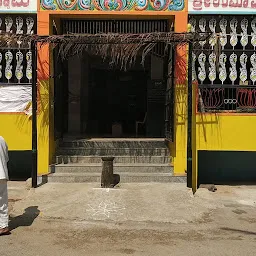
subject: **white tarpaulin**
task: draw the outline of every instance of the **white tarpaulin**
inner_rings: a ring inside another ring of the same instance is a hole
[[[4,86],[0,87],[0,112],[26,112],[26,109],[28,105],[32,100],[32,90],[31,86],[22,86],[16,85],[14,86]]]

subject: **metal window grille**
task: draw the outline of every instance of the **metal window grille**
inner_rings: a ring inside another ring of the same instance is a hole
[[[166,20],[63,20],[62,25],[62,34],[73,33],[86,33],[90,34],[105,33],[139,33],[162,32],[168,32],[170,29],[170,23]]]
[[[198,111],[203,112],[256,112],[256,16],[242,16],[220,15],[216,16],[206,15],[192,15],[189,22],[192,26],[192,31],[203,32],[209,32],[211,35],[207,41],[194,44],[193,61],[193,78],[194,82],[198,83]]]
[[[91,34],[104,33],[121,33],[125,34],[129,33],[136,34],[142,33],[161,32],[166,32],[170,31],[171,27],[173,27],[168,20],[78,20],[72,19],[74,20],[62,20],[62,34],[75,33]],[[165,45],[160,43],[153,49],[152,53],[156,54],[160,56],[165,56]]]
[[[33,67],[32,58],[31,45],[23,43],[21,40],[20,42],[16,42],[8,43],[8,42],[0,48],[0,86],[23,85],[27,85],[31,86],[32,80],[32,65]],[[36,29],[37,23],[35,15],[0,15],[0,32],[5,33],[23,34],[27,34],[36,33]]]

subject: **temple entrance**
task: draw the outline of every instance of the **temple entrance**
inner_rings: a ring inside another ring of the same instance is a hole
[[[173,141],[174,105],[174,64],[181,65],[180,59],[175,60],[175,51],[177,44],[192,45],[193,40],[199,36],[192,33],[160,32],[153,26],[147,26],[148,22],[139,22],[130,20],[121,22],[110,21],[103,24],[112,26],[102,26],[102,21],[79,21],[76,27],[76,21],[67,24],[72,33],[67,30],[61,34],[40,40],[45,43],[51,42],[58,46],[57,52],[61,58],[65,60],[65,68],[61,68],[61,73],[54,72],[55,84],[55,116],[56,152],[55,156],[56,164],[50,167],[53,173],[51,177],[53,181],[63,180],[64,177],[68,177],[68,181],[93,182],[99,179],[102,169],[102,156],[114,156],[115,174],[122,173],[122,183],[131,180],[138,182],[156,182],[178,180],[173,175],[173,169],[170,165],[171,148],[169,141]],[[188,113],[192,112],[191,90],[192,86],[192,72],[189,72],[188,80],[189,82]],[[191,122],[188,122],[188,160],[191,164]],[[65,138],[65,134],[70,134],[74,132],[82,136],[70,138]],[[99,32],[99,28],[112,28],[112,31],[103,29],[103,33]],[[189,47],[189,55],[191,60],[191,47]],[[55,57],[57,68],[59,58]],[[129,138],[134,136],[141,137],[137,139]],[[58,91],[62,89],[62,97]],[[112,138],[96,138],[109,136]],[[57,118],[61,119],[58,125]],[[89,33],[84,31],[89,28]],[[120,28],[126,28],[120,32]],[[96,59],[100,57],[100,63]],[[140,65],[141,61],[146,65]],[[152,33],[148,28],[152,28]],[[112,139],[113,137],[122,139]],[[138,28],[142,28],[141,32]]]
[[[170,93],[169,86],[173,88],[171,79],[173,74],[167,74],[170,67],[169,59],[172,59],[172,51],[166,50],[165,45],[160,43],[148,53],[142,66],[141,64],[142,52],[138,52],[132,65],[125,68],[119,65],[112,65],[108,58],[103,59],[95,54],[86,52],[76,56],[69,56],[62,64],[59,58],[55,55],[55,137],[60,138],[68,136],[73,136],[87,138],[103,137],[118,138],[133,138],[137,137],[142,138],[164,138],[166,134],[170,135],[170,121],[172,105],[170,103],[173,97]],[[169,31],[169,25],[166,20],[150,21],[134,21],[130,20],[122,21],[117,21],[109,20],[105,21],[73,20],[63,20],[62,25],[63,33],[90,33],[95,34],[100,32],[109,33],[124,33],[122,34],[151,32],[158,31]]]

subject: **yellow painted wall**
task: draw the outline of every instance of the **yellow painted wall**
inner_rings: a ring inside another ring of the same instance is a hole
[[[175,93],[174,118],[174,141],[170,145],[171,156],[174,167],[174,173],[177,175],[185,175],[186,167],[186,157],[187,153],[185,149],[186,149],[187,132],[187,45],[180,45],[176,47],[175,66],[175,75],[174,73],[175,81]],[[175,32],[181,33],[187,31],[188,15],[175,15]]]
[[[51,161],[50,150],[50,145],[49,147],[50,142],[49,137],[49,81],[47,80],[40,80],[39,87],[40,87],[39,106],[38,105],[39,111],[37,124],[38,128],[38,174],[40,175],[48,173],[48,168]]]
[[[256,136],[255,132],[256,124],[256,115],[250,114],[207,113],[208,114],[196,113],[196,89],[194,86],[193,93],[193,128],[192,146],[193,154],[193,185],[194,193],[196,190],[198,172],[197,167],[197,154],[198,150],[213,150],[256,151]],[[175,174],[183,174],[187,168],[187,100],[186,85],[176,86],[176,103],[175,112],[176,116],[175,137],[175,141],[172,146],[176,145],[172,152],[174,160],[174,166]]]
[[[28,118],[28,116],[22,113],[0,113],[0,136],[3,136],[7,142],[10,151],[11,150],[31,150],[32,146],[32,141],[31,143],[32,137],[31,133],[32,129],[32,124],[31,119]]]
[[[31,119],[26,115],[22,113],[0,113],[0,135],[4,137],[7,142],[10,151],[27,150],[32,150],[32,123]],[[38,126],[38,175],[45,174],[48,172],[48,167],[52,156],[49,137],[51,135],[49,127],[49,81],[40,81],[39,106],[38,104],[39,111],[37,124]]]
[[[211,114],[197,114],[196,123],[196,140],[197,150],[231,150],[252,151],[256,151],[256,136],[255,132],[256,126],[256,115],[243,115],[239,114],[235,115]]]
[[[49,166],[52,162],[52,158],[54,153],[54,139],[53,124],[54,126],[53,117],[53,95],[53,86],[52,79],[50,76],[51,71],[50,69],[52,65],[50,65],[51,62],[49,45],[45,45],[38,48],[38,56],[37,67],[38,83],[40,91],[39,97],[39,103],[38,110],[39,108],[38,125],[38,175],[47,174],[49,171]],[[37,19],[37,30],[39,35],[47,35],[51,34],[50,24],[51,25],[49,14],[45,13],[38,12]]]
[[[194,194],[197,189],[198,167],[198,150],[239,151],[256,151],[256,136],[255,132],[256,124],[256,115],[236,114],[216,114],[218,113],[206,114],[198,113],[196,116],[193,129],[193,139],[195,146],[193,149],[193,171],[192,186]],[[184,159],[185,164],[186,159]]]
[[[185,84],[180,84],[176,85],[175,90],[175,99],[174,118],[175,116],[174,125],[174,141],[171,145],[171,155],[173,159],[174,169],[174,173],[177,175],[185,175],[187,167],[187,162],[186,164],[187,156],[187,83],[183,83]]]

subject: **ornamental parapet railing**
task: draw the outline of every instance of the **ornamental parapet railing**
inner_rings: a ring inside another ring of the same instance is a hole
[[[0,90],[0,113],[4,112],[11,113],[15,112],[18,113],[24,113],[31,116],[32,110],[32,90],[33,68],[33,61],[31,44],[30,41],[24,41],[22,37],[29,37],[36,34],[36,27],[37,22],[36,15],[32,14],[27,14],[1,13],[0,16]],[[12,36],[18,40],[11,40]]]
[[[255,112],[256,108],[256,17],[251,15],[217,15],[190,15],[191,32],[202,33],[210,33],[210,36],[205,40],[198,41],[193,44],[193,50],[191,62],[192,72],[192,79],[195,84],[199,84],[198,89],[198,111],[203,112],[241,112],[248,113]]]
[[[33,35],[36,31],[36,15],[18,14],[0,14],[0,34],[3,38],[1,39],[0,48],[0,86],[24,85],[31,85],[32,77],[32,55],[31,46],[30,42],[25,42],[22,40],[22,36],[29,36]],[[17,36],[18,40],[10,40],[11,35]]]
[[[256,86],[238,85],[228,85],[217,84],[213,85],[198,85],[197,102],[197,111],[202,113],[213,112],[219,112],[242,113],[256,113]]]

